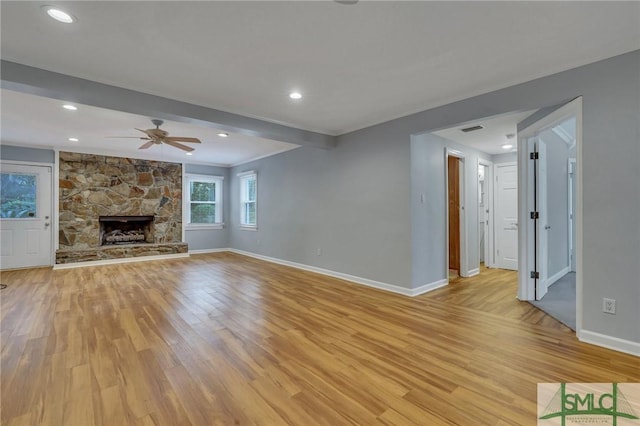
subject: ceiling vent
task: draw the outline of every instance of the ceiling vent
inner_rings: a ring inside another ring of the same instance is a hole
[[[483,129],[484,129],[484,126],[480,125],[477,125],[473,126],[460,129],[461,131],[466,133],[476,131]]]

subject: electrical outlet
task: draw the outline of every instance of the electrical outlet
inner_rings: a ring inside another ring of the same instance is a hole
[[[317,256],[321,256],[322,254],[322,250],[323,249],[319,248],[317,250]]]
[[[261,244],[261,240],[259,239],[257,239],[257,245],[260,246]]]
[[[615,299],[603,298],[603,312],[611,314],[615,314],[616,312],[616,301]]]

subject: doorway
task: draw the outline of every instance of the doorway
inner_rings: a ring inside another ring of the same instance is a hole
[[[0,206],[0,269],[10,269],[43,266],[50,266],[52,262],[52,228],[51,224],[52,208],[51,196],[52,192],[52,168],[48,166],[41,166],[3,163],[0,175],[0,191],[1,195]]]
[[[525,128],[520,134],[519,142],[522,152],[520,159],[522,165],[518,183],[524,185],[520,205],[519,220],[525,225],[520,234],[521,263],[525,265],[519,275],[519,299],[529,301],[578,332],[581,327],[581,237],[581,200],[580,169],[571,163],[578,164],[581,142],[581,99],[579,98],[543,116]]]
[[[494,215],[493,192],[493,163],[479,158],[478,163],[478,228],[479,274],[487,267],[494,267],[494,232],[493,221]]]
[[[465,222],[464,213],[464,157],[462,152],[446,149],[446,165],[447,223],[447,257],[448,277],[449,281],[464,276],[463,272],[465,267],[463,259],[463,250],[465,246],[465,237],[464,226]]]

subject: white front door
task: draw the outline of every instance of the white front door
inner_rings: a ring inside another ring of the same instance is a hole
[[[496,183],[495,200],[495,225],[496,233],[495,246],[496,250],[495,257],[495,266],[499,268],[514,270],[518,270],[518,176],[516,163],[504,163],[495,166]]]
[[[51,265],[52,259],[52,234],[51,227],[52,205],[51,201],[52,193],[52,169],[48,166],[33,166],[3,163],[0,172],[1,181],[0,186],[1,199],[0,204],[0,269],[8,269]]]

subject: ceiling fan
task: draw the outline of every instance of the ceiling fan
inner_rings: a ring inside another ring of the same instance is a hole
[[[163,123],[163,120],[155,119],[150,120],[157,127],[154,129],[146,129],[146,130],[135,128],[137,130],[144,133],[146,137],[128,137],[130,136],[121,137],[117,136],[113,138],[134,138],[143,140],[148,142],[146,142],[138,148],[141,149],[146,149],[155,144],[166,144],[185,151],[190,152],[194,150],[194,148],[184,145],[178,142],[197,143],[202,143],[198,138],[188,137],[169,136],[167,131],[160,129],[160,127]]]

